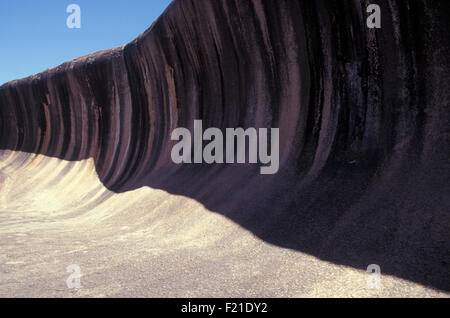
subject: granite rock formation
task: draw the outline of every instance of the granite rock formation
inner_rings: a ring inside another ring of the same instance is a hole
[[[15,171],[45,157],[60,158],[66,163],[35,176],[32,183],[24,179],[22,192],[33,187],[62,189],[73,185],[73,179],[82,184],[81,172],[72,170],[71,163],[92,158],[98,178],[109,191],[101,194],[80,186],[73,192],[83,193],[83,213],[119,194],[147,187],[194,199],[210,210],[226,217],[268,243],[308,254],[326,261],[365,270],[368,264],[380,264],[383,273],[450,292],[450,130],[450,12],[446,1],[377,0],[382,10],[382,29],[366,28],[366,7],[371,1],[223,0],[175,0],[161,17],[144,33],[127,45],[82,57],[36,75],[7,83],[0,88],[0,146],[3,164],[2,174],[14,175],[4,167],[14,163]],[[206,127],[280,128],[280,171],[275,176],[259,175],[259,167],[249,165],[174,165],[170,158],[172,130],[178,127],[193,128],[194,119],[202,119]],[[195,224],[202,220],[178,220]]]

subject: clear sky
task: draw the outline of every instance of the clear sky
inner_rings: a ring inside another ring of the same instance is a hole
[[[64,62],[87,54],[125,44],[129,42],[145,31],[166,8],[172,0],[8,0],[0,0],[0,85],[8,81],[28,76],[58,65]],[[77,4],[81,9],[81,29],[69,29],[65,23],[70,14],[65,11],[70,4]]]

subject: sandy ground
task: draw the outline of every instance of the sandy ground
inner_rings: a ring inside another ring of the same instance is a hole
[[[368,272],[327,262],[303,253],[271,245],[257,238],[250,232],[223,216],[208,210],[195,200],[146,187],[117,195],[104,187],[98,179],[92,160],[70,162],[48,157],[0,151],[0,297],[448,297],[449,294],[394,277],[381,275],[381,289],[370,289],[367,284]],[[74,263],[81,268],[81,288],[69,289],[66,282],[70,274],[65,270]]]

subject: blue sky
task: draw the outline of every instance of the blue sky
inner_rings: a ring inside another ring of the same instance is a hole
[[[125,44],[129,42],[145,31],[164,10],[172,0],[30,0],[1,0],[0,5],[0,85],[8,81],[28,76],[58,65],[64,62],[87,54]],[[81,9],[81,29],[69,29],[66,24],[67,19],[70,14],[65,12],[69,4],[78,4]]]

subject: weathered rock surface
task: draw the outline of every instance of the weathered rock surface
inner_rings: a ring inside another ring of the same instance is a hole
[[[224,253],[221,260],[203,252],[204,263],[213,258],[218,269],[225,264],[243,265],[246,254],[253,255],[258,248],[239,244],[243,230],[218,220],[204,223],[210,218],[179,202],[181,196],[203,205],[206,210],[222,215],[266,243],[311,255],[325,261],[364,270],[370,264],[379,264],[383,273],[445,291],[450,291],[450,130],[450,27],[448,6],[445,1],[378,1],[382,9],[382,29],[370,30],[365,25],[367,1],[222,0],[178,0],[143,34],[128,45],[83,57],[34,76],[5,84],[0,89],[0,186],[5,219],[0,226],[12,235],[17,213],[33,210],[32,217],[95,224],[113,243],[119,236],[116,225],[131,226],[126,236],[141,235],[140,246],[178,231],[180,241],[202,244],[202,235],[213,253]],[[260,175],[258,167],[247,165],[174,165],[170,159],[170,132],[177,127],[193,128],[194,119],[200,119],[209,127],[280,128],[280,172],[274,176]],[[271,271],[281,288],[279,295],[304,295],[309,293],[287,283],[296,275],[313,275],[294,271],[295,262],[283,267],[286,277]],[[284,257],[280,256],[265,263],[252,264],[265,273],[270,268],[280,268]],[[250,284],[228,286],[239,295],[249,295],[260,288]],[[156,189],[164,190],[178,199],[158,201],[160,193]],[[81,240],[74,226],[67,225],[74,240]],[[182,266],[176,262],[165,266],[178,273]],[[119,198],[137,191],[139,195],[132,200]],[[13,244],[5,238],[5,248],[13,254]],[[45,246],[45,234],[41,235],[35,246]],[[54,242],[53,250],[71,243]],[[214,296],[215,287],[207,286],[204,290]],[[256,257],[262,258],[267,250],[261,249]],[[198,280],[212,283],[199,273]],[[153,189],[143,196],[143,186]],[[192,287],[186,285],[179,288],[188,292]],[[387,295],[409,294],[404,290]],[[95,170],[90,168],[86,160],[92,160]],[[96,237],[94,225],[88,229]],[[177,249],[169,243],[164,249]],[[156,231],[158,223],[165,231]],[[263,279],[255,273],[255,282]]]

